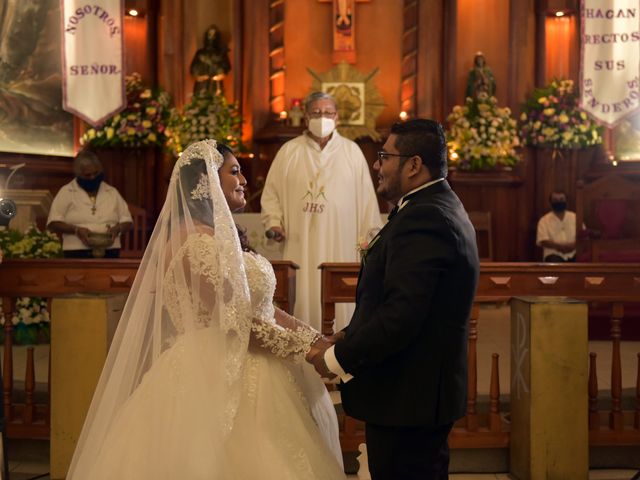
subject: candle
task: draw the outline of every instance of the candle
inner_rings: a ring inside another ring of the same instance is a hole
[[[282,121],[286,121],[286,120],[288,116],[287,112],[283,110],[284,111],[281,111],[279,115],[279,119]]]
[[[406,111],[401,111],[399,115],[400,120],[404,122],[405,121],[410,117]]]

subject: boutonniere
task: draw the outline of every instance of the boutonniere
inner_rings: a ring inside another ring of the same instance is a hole
[[[356,247],[363,265],[366,263],[366,257],[368,253],[375,244],[380,238],[379,234],[379,230],[371,240],[361,239],[358,243]]]

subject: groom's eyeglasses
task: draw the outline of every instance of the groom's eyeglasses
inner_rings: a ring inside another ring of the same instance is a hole
[[[389,157],[393,157],[408,158],[412,157],[415,155],[396,154],[382,151],[378,151],[377,154],[378,160],[381,162],[388,159]]]

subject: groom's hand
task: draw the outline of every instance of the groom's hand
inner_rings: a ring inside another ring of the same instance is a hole
[[[341,340],[345,338],[345,334],[346,335],[344,331],[338,331],[338,332],[332,335],[323,337],[325,340],[332,344],[334,344]]]
[[[313,357],[311,361],[315,369],[322,378],[326,378],[332,380],[338,376],[332,372],[328,369],[327,365],[324,359],[324,350],[322,352]]]

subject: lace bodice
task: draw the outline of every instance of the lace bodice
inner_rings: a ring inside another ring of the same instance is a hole
[[[203,233],[190,236],[171,261],[168,267],[163,284],[163,300],[171,321],[178,333],[183,333],[190,328],[205,328],[215,322],[216,298],[224,298],[226,286],[219,268],[218,250],[215,237]],[[309,350],[311,345],[319,336],[318,332],[287,314],[280,312],[281,321],[276,322],[276,310],[273,304],[273,300],[276,284],[275,274],[269,260],[257,254],[244,252],[243,257],[250,293],[252,315],[251,334],[255,344],[281,357],[301,361]]]
[[[248,252],[244,252],[245,267],[250,291],[252,311],[254,317],[263,321],[270,322],[274,322],[275,310],[273,301],[276,285],[276,279],[272,265],[266,258],[259,255]]]

